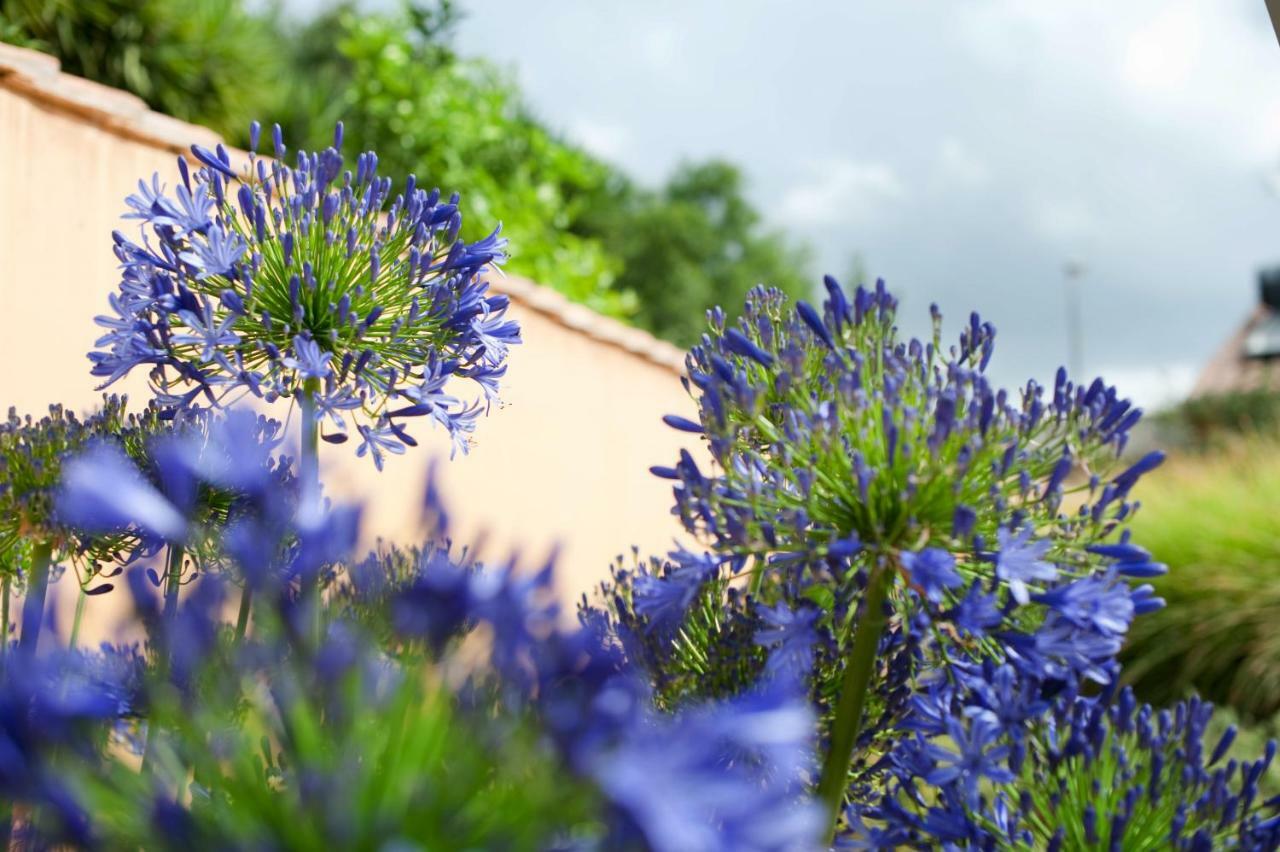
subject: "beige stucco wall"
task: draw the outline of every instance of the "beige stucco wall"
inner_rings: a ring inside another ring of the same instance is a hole
[[[472,452],[449,463],[445,436],[414,430],[423,446],[391,461],[380,476],[349,447],[322,446],[327,483],[334,491],[367,499],[367,535],[403,542],[414,539],[426,466],[434,455],[461,541],[486,533],[486,554],[497,559],[516,549],[533,562],[559,544],[561,590],[567,603],[604,578],[610,560],[637,544],[648,553],[666,549],[679,530],[670,515],[670,488],[647,473],[649,464],[673,462],[684,437],[661,425],[661,414],[692,409],[678,379],[680,352],[567,302],[553,292],[516,279],[497,283],[514,298],[511,315],[522,323],[525,344],[512,351],[503,405],[480,424]],[[175,151],[190,141],[209,142],[210,133],[148,112],[135,98],[59,74],[49,59],[0,45],[0,407],[38,413],[52,400],[87,410],[98,398],[85,356],[98,332],[93,320],[118,282],[109,233],[133,226],[120,218],[124,199],[139,178],[157,172],[170,185],[176,180]],[[147,398],[140,375],[118,385],[140,403]]]

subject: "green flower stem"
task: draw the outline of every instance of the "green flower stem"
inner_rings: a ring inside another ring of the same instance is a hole
[[[319,391],[319,380],[312,378],[305,381],[299,398],[301,418],[300,472],[302,491],[301,498],[306,511],[318,510],[320,496],[318,450],[318,429],[315,396]],[[318,570],[315,576],[305,579],[304,596],[312,601],[312,638],[317,647],[322,636],[322,623],[320,578]]]
[[[835,717],[830,735],[830,742],[817,790],[818,796],[828,809],[827,838],[832,842],[844,801],[855,744],[861,728],[871,676],[875,665],[879,642],[887,622],[883,607],[893,576],[890,566],[881,563],[872,571],[865,594],[863,613],[855,628],[854,640],[848,656]]]
[[[79,586],[77,599],[72,626],[68,642],[68,647],[72,649],[76,647],[87,599],[83,585]]]
[[[250,616],[252,599],[252,592],[248,583],[246,582],[242,592],[235,632],[236,643],[240,643],[245,637]]]
[[[32,549],[31,569],[28,578],[27,592],[23,606],[21,635],[19,642],[19,650],[28,653],[34,653],[42,624],[52,560],[52,544],[48,542],[37,542]]]
[[[749,584],[749,592],[753,599],[758,600],[763,583],[765,564],[762,559],[756,558]]]
[[[0,585],[0,617],[3,633],[0,637],[0,667],[2,667],[7,655],[9,643],[9,629],[10,609],[11,587],[12,579],[8,571],[12,566],[5,566],[6,572]]]
[[[172,623],[176,615],[185,550],[181,545],[171,544],[168,547],[163,617],[165,622],[165,644],[163,654],[157,662],[157,676],[161,682],[168,681],[172,651]],[[160,733],[153,720],[148,723],[140,771],[146,773],[152,769],[153,747]]]
[[[176,614],[185,552],[182,546],[171,543],[168,547],[168,557],[167,561],[164,612],[165,621],[171,621]]]
[[[300,473],[304,500],[318,499],[319,482],[318,469],[318,426],[315,415],[316,411],[315,397],[320,388],[318,380],[307,378],[299,395],[301,427]]]

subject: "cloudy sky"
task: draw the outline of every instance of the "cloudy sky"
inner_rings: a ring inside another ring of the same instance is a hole
[[[914,0],[782,2],[651,0],[642,3],[503,0],[462,0],[461,53],[488,57],[514,72],[536,113],[567,136],[655,185],[682,159],[728,157],[746,169],[752,197],[772,223],[808,242],[816,251],[815,271],[849,271],[856,256],[901,295],[909,330],[936,300],[954,322],[976,307],[1001,330],[994,371],[1007,384],[1050,374],[1067,357],[1062,266],[1071,259],[1083,263],[1084,369],[1103,374],[1149,406],[1187,389],[1197,369],[1254,303],[1256,267],[1280,259],[1280,54],[1261,0],[1030,3],[1001,0],[949,3]]]
[[[512,68],[538,114],[571,137],[649,182],[659,182],[680,159],[724,156],[746,168],[753,198],[770,219],[813,245],[820,270],[847,271],[856,255],[901,294],[908,315],[922,316],[934,300],[954,319],[976,306],[1000,328],[997,373],[1006,382],[1048,373],[1066,357],[1062,267],[1070,259],[1083,263],[1084,368],[1106,375],[1149,404],[1185,388],[1196,370],[1254,302],[1256,267],[1280,259],[1280,197],[1272,186],[1280,156],[1280,53],[1261,1],[1035,3],[1009,2],[702,2],[651,0],[643,3],[465,0],[459,46]]]

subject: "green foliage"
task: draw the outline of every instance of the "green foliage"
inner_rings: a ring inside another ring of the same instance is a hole
[[[596,229],[607,248],[621,257],[623,266],[618,285],[639,296],[635,322],[685,346],[696,342],[705,325],[704,310],[711,305],[743,305],[751,288],[764,282],[797,299],[808,295],[805,271],[808,252],[791,244],[779,234],[762,231],[759,214],[744,197],[745,182],[740,170],[729,162],[713,160],[682,165],[658,193],[631,189],[613,223],[588,218],[587,225]]]
[[[273,113],[278,108],[280,92],[269,83],[282,77],[285,71],[279,53],[275,8],[259,3],[260,11],[250,11],[244,0],[0,0],[0,40],[57,55],[66,72],[138,94],[153,108],[182,119],[202,123],[235,138],[253,118]]]
[[[448,20],[411,9],[398,14],[366,15],[343,6],[306,26],[298,35],[297,67],[311,73],[292,82],[299,94],[286,124],[295,139],[322,139],[337,118],[344,120],[350,151],[377,150],[388,173],[417,174],[420,185],[440,187],[446,193],[457,187],[467,187],[468,222],[503,221],[504,233],[511,241],[510,271],[536,280],[606,314],[625,315],[634,308],[634,301],[612,285],[619,265],[597,240],[574,233],[569,227],[584,205],[609,180],[608,168],[560,141],[529,116],[512,82],[485,62],[461,60],[437,42]],[[463,239],[473,240],[485,236],[464,226]]]
[[[498,712],[500,701],[481,683],[468,700],[493,706],[493,714],[465,712],[443,678],[443,668],[419,647],[405,647],[379,667],[352,664],[332,650],[335,679],[320,683],[309,659],[285,655],[251,677],[235,657],[244,651],[224,627],[214,651],[203,661],[198,701],[173,689],[156,691],[147,712],[147,747],[148,772],[140,773],[124,739],[96,762],[72,755],[58,768],[93,816],[103,848],[189,849],[193,848],[388,849],[538,849],[551,837],[590,827],[594,799],[587,787],[566,774],[533,719]],[[186,814],[166,813],[153,790],[191,790]],[[274,614],[261,609],[255,620],[255,637],[261,641],[288,628]]]
[[[1251,438],[1213,456],[1182,458],[1163,473],[1133,522],[1133,538],[1170,566],[1169,574],[1154,581],[1159,595],[1167,599],[1168,608],[1134,621],[1125,655],[1124,673],[1144,700],[1164,704],[1193,691],[1216,703],[1229,705],[1246,719],[1269,718],[1280,712],[1280,571],[1280,448],[1272,441]]]
[[[1192,398],[1173,409],[1157,416],[1156,425],[1170,440],[1197,450],[1210,450],[1241,435],[1261,435],[1274,434],[1280,425],[1280,394],[1265,389],[1212,395]]]

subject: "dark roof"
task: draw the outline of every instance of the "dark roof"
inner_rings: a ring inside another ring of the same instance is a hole
[[[1220,394],[1263,390],[1280,392],[1280,351],[1272,344],[1280,341],[1280,312],[1260,303],[1244,323],[1213,356],[1200,373],[1191,392],[1193,398]]]

